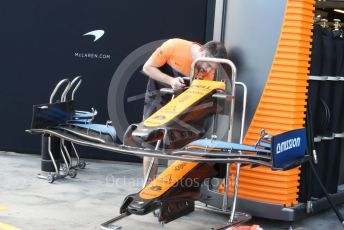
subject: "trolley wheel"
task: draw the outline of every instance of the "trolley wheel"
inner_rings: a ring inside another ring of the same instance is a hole
[[[157,217],[157,219],[160,215],[160,209],[157,209],[152,212],[154,217]]]
[[[71,178],[75,178],[77,175],[77,171],[73,169],[72,168],[69,172],[69,175]]]
[[[160,228],[164,228],[164,223],[165,222],[161,221],[159,223]]]
[[[84,169],[86,166],[86,162],[84,160],[80,160],[78,164],[78,166],[80,169]]]
[[[63,173],[67,175],[69,172],[69,167],[68,169],[67,165],[64,164],[62,167],[62,169]]]
[[[53,183],[55,179],[53,175],[48,175],[47,178],[48,183]]]

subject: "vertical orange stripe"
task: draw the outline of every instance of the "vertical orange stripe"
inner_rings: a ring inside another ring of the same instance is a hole
[[[313,20],[314,0],[288,0],[281,32],[278,44],[268,79],[258,106],[244,140],[244,144],[253,144],[259,137],[260,133],[260,129],[264,129],[269,133],[273,135],[279,134],[292,128],[302,128],[304,125],[304,119],[306,110],[305,106],[308,79],[310,55],[312,28],[311,24]],[[287,178],[291,175],[298,175],[291,180],[286,180],[279,189],[273,179],[277,172],[262,166],[256,168],[243,167],[239,183],[239,197],[254,200],[282,204],[286,206],[290,206],[297,203],[298,192],[295,188],[295,184],[298,184],[300,169],[296,168],[288,171],[278,171],[277,174],[283,177]],[[264,183],[252,185],[250,177],[257,173],[257,169],[263,174],[259,175],[264,178]],[[285,103],[285,100],[280,101],[282,96],[292,98],[295,103]],[[229,193],[233,194],[234,177],[230,177],[230,184]],[[292,83],[287,85],[288,90],[286,90],[286,83],[289,77]],[[293,114],[287,116],[288,111],[292,111]],[[271,186],[270,193],[267,185]],[[223,192],[223,185],[219,190]],[[286,193],[286,191],[294,191],[291,193]],[[280,194],[275,192],[281,190]],[[281,84],[281,80],[286,81]]]

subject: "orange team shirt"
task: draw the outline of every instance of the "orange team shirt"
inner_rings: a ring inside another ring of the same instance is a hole
[[[200,44],[182,39],[174,38],[175,39],[170,39],[165,42],[153,53],[151,57],[156,66],[159,67],[164,66],[162,65],[167,64],[174,69],[186,76],[190,75],[192,61],[191,50],[191,46],[194,44],[201,46]],[[205,80],[213,80],[215,71],[213,70],[205,74],[197,73],[197,70],[195,70],[195,74],[196,78],[199,78]]]

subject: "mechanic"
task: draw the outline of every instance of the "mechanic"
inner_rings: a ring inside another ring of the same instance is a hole
[[[143,72],[149,76],[145,98],[143,116],[143,121],[167,103],[171,99],[171,95],[164,95],[160,94],[160,89],[162,88],[171,87],[174,91],[179,90],[185,87],[184,79],[189,77],[192,62],[198,58],[202,57],[227,58],[227,51],[225,47],[222,43],[215,41],[210,41],[203,45],[198,43],[177,38],[166,40],[159,48],[158,47],[146,62],[143,67]],[[196,79],[213,80],[216,72],[217,64],[209,62],[198,62],[195,67],[195,73],[194,75]],[[144,177],[145,179],[152,158],[150,157],[144,157],[143,161],[144,173]],[[154,179],[157,173],[157,159],[155,159],[148,181],[149,182]],[[154,148],[151,144],[149,148]]]

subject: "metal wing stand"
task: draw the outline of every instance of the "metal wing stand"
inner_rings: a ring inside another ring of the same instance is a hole
[[[41,127],[33,127],[29,132],[33,134],[43,134],[72,142],[75,144],[92,147],[109,151],[132,155],[154,157],[164,159],[188,161],[188,162],[209,163],[219,163],[226,164],[227,168],[227,174],[225,184],[225,191],[223,194],[223,209],[226,213],[228,210],[228,188],[229,168],[230,164],[234,163],[240,166],[239,163],[264,165],[271,168],[271,158],[267,157],[257,156],[239,152],[243,148],[229,150],[215,153],[185,150],[186,149],[164,150],[150,150],[132,146],[128,146],[126,141],[121,145],[114,144],[100,138],[90,137],[81,133],[69,130],[67,133],[65,128],[53,126],[53,129],[49,129],[49,127],[43,126]],[[198,61],[210,61],[228,64],[232,69],[232,82],[229,95],[222,93],[216,93],[211,96],[215,98],[230,100],[232,106],[230,112],[230,117],[229,121],[231,126],[228,132],[228,139],[230,143],[232,140],[233,121],[234,111],[234,104],[235,86],[238,85],[244,88],[244,109],[246,106],[246,97],[247,91],[243,84],[239,82],[235,82],[236,72],[234,64],[230,61],[225,59],[202,58],[195,61],[192,66],[192,75],[193,77],[195,64]],[[112,229],[108,227],[118,220],[132,213],[122,212],[120,216],[108,221],[102,225],[102,229]],[[231,218],[229,221],[232,225],[238,219],[235,210],[236,203],[234,202],[232,206]],[[237,197],[238,179],[236,181],[234,196],[233,200],[236,201]],[[241,136],[241,141],[243,137],[244,116],[242,117]],[[133,127],[129,128],[127,133],[133,132],[134,124]],[[239,178],[239,173],[236,174],[237,178]],[[245,115],[245,109],[242,114]],[[236,170],[240,170],[239,166]]]
[[[195,71],[195,67],[196,63],[201,62],[211,62],[221,64],[227,64],[231,69],[231,79],[226,80],[226,86],[227,88],[225,94],[214,94],[213,97],[220,99],[230,100],[229,128],[228,133],[228,137],[227,141],[232,143],[233,130],[233,126],[235,106],[235,90],[237,85],[243,88],[243,105],[240,134],[240,144],[242,144],[244,131],[246,109],[247,99],[247,88],[245,84],[241,82],[236,82],[236,74],[237,72],[236,67],[233,62],[227,59],[209,58],[204,57],[196,59],[192,64],[190,77],[194,78]],[[229,222],[225,224],[212,229],[224,229],[234,225],[237,225],[245,222],[251,219],[251,216],[245,213],[236,212],[236,206],[238,194],[238,186],[239,182],[240,172],[241,163],[236,163],[236,170],[233,199],[231,210],[228,210],[228,199],[229,201],[228,193],[229,185],[230,167],[230,163],[226,163],[226,173],[224,181],[224,189],[222,203],[222,210],[217,208],[212,208],[207,206],[201,206],[197,205],[196,207],[207,210],[217,212],[228,214],[230,213],[230,217]],[[240,155],[243,152],[239,151]]]
[[[40,173],[36,176],[41,179],[46,179],[49,183],[53,183],[55,180],[66,177],[69,174],[61,174],[60,171],[59,166],[55,160],[54,153],[53,155],[52,148],[52,136],[50,135],[48,136],[47,145],[47,150],[51,161],[52,161],[55,172],[53,173],[50,172],[48,175],[44,175]],[[64,90],[61,97],[61,102],[63,102],[63,99],[66,95],[71,84],[69,80],[67,79],[63,79],[57,84],[52,93],[50,97],[49,104],[53,104],[55,95],[61,86],[66,83],[67,85]],[[48,106],[43,107],[45,108],[42,107],[42,109],[48,108]],[[43,136],[45,135],[42,135],[42,140],[44,141]],[[65,162],[66,164],[66,160],[64,156],[63,155]]]
[[[155,163],[156,159],[156,158],[152,157],[149,163],[148,169],[146,173],[142,187],[143,188],[145,188],[151,178],[152,178],[156,175],[152,175],[153,167]],[[159,91],[162,93],[167,94],[171,94],[171,102],[175,97],[175,93],[173,89],[169,88],[163,88]],[[158,140],[156,143],[155,148],[155,150],[159,150],[159,146],[160,146],[163,139],[164,143],[165,143],[164,139],[165,141],[167,134],[167,130],[164,130],[163,134],[163,138]]]
[[[85,161],[80,159],[79,155],[73,143],[71,142],[66,142],[62,139],[61,138],[62,149],[61,147],[61,152],[66,154],[69,164],[69,169],[83,169],[87,166]],[[74,113],[72,119],[69,123],[83,123],[87,124],[93,121],[95,116],[97,115],[97,111],[92,108],[92,112],[86,111],[74,111]],[[66,97],[63,98],[64,101],[67,101],[67,97],[68,93],[72,90],[71,96],[69,100],[73,102],[74,102],[74,100],[75,94],[82,82],[82,80],[81,76],[78,76],[73,79],[67,92]],[[73,152],[76,159],[76,164],[73,165],[73,160],[71,156],[71,152],[72,154]],[[75,177],[76,175],[75,170],[71,170],[71,177]]]
[[[243,137],[244,124],[246,109],[247,93],[247,89],[245,84],[240,82],[236,82],[236,68],[233,62],[227,59],[209,58],[198,58],[192,63],[190,75],[192,81],[195,77],[195,67],[198,62],[211,62],[220,64],[224,64],[228,65],[231,69],[231,78],[227,81],[225,93],[216,93],[212,96],[217,99],[229,101],[231,105],[230,110],[229,122],[230,128],[228,131],[228,142],[232,142],[233,124],[234,119],[235,91],[235,86],[241,86],[243,89],[243,109],[241,125],[240,144],[242,143]],[[237,224],[250,220],[252,216],[242,213],[235,212],[236,207],[236,203],[238,191],[238,185],[240,173],[240,163],[236,163],[236,175],[233,200],[232,207],[230,214],[230,218],[228,222],[224,225],[214,229],[221,229]],[[219,211],[227,214],[229,213],[228,206],[228,191],[229,185],[230,167],[230,163],[226,163],[226,173],[224,185],[225,191],[223,194],[222,206],[222,210],[210,208],[202,206],[196,206],[196,207],[213,211]],[[127,216],[127,213],[121,213],[123,214],[113,219],[106,222],[101,225],[102,229],[119,229],[122,228],[118,225],[113,225],[113,223]],[[143,188],[147,185],[149,174],[154,162],[153,158],[150,163],[148,172],[146,178],[145,177]],[[126,133],[130,133],[130,130],[135,129],[134,125],[129,127]],[[157,143],[155,150],[158,150],[161,141],[160,139]],[[241,154],[241,150],[239,153]]]
[[[74,143],[68,142],[65,143],[65,141],[62,137],[60,143],[60,148],[61,156],[62,156],[64,160],[64,164],[62,167],[63,172],[67,175],[68,175],[72,178],[76,178],[77,174],[76,168],[78,168],[80,163],[80,159],[73,144]],[[81,76],[76,76],[72,81],[66,90],[66,92],[62,95],[61,99],[62,103],[67,101],[67,96],[70,91],[73,87],[76,82],[78,82],[73,90],[71,98],[71,102],[75,101],[74,100],[74,96],[75,92],[78,88],[80,85],[82,81]],[[73,150],[77,158],[77,164],[73,166],[73,161],[70,152],[72,150]]]

